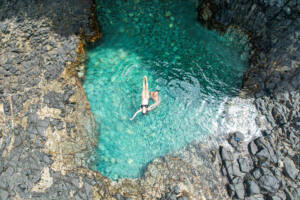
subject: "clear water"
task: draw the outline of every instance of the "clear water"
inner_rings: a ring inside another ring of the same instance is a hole
[[[104,175],[115,180],[122,178],[135,178],[141,176],[145,166],[155,158],[164,155],[169,152],[182,148],[193,140],[201,140],[205,135],[212,134],[212,125],[218,123],[224,102],[237,95],[242,82],[242,77],[247,68],[248,58],[248,49],[246,37],[232,31],[220,37],[216,32],[206,30],[199,25],[196,20],[196,0],[163,0],[145,1],[137,0],[131,1],[120,0],[118,1],[97,1],[98,19],[102,27],[103,37],[96,47],[87,50],[87,70],[83,86],[98,126],[99,136],[99,142],[94,167]],[[128,120],[140,107],[141,100],[142,82],[144,75],[148,76],[150,91],[159,90],[162,105],[145,115],[138,115],[134,121]]]

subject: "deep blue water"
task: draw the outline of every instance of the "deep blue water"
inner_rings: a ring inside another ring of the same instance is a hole
[[[212,127],[219,123],[222,110],[221,106],[227,100],[236,96],[241,86],[243,73],[248,69],[248,41],[244,36],[236,32],[232,31],[222,36],[213,31],[209,31],[200,26],[196,20],[196,0],[170,0],[142,1],[138,0],[130,1],[118,0],[120,1],[97,1],[97,7],[98,19],[102,29],[103,37],[96,47],[87,50],[87,70],[83,86],[98,126],[99,141],[94,168],[111,179],[128,178],[135,178],[141,176],[144,167],[155,158],[164,155],[169,152],[183,148],[187,144],[194,140],[200,140],[206,135],[212,134]],[[148,75],[150,91],[159,90],[162,105],[144,116],[140,114],[133,122],[128,119],[140,108],[143,75]]]

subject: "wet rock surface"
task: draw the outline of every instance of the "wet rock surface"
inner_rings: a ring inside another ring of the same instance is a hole
[[[94,27],[93,14],[94,5],[92,1],[84,0],[75,0],[61,1],[55,0],[35,1],[31,0],[17,1],[1,0],[0,5],[0,199],[127,199],[174,199],[176,194],[176,199],[228,199],[222,177],[219,172],[215,172],[218,166],[208,162],[209,158],[203,153],[208,151],[197,144],[193,144],[181,155],[171,155],[156,159],[146,167],[144,176],[135,180],[124,179],[117,182],[113,182],[100,174],[88,169],[89,159],[97,142],[94,119],[89,109],[89,105],[77,76],[78,67],[81,75],[84,71],[82,60],[85,42],[94,40],[101,35]]]
[[[225,1],[211,0],[199,1],[199,20],[211,28],[233,25],[251,34],[251,41],[254,49],[250,69],[244,80],[244,88],[254,95],[256,107],[266,118],[269,124],[268,129],[262,132],[262,136],[249,142],[243,140],[243,134],[238,132],[229,134],[228,141],[229,146],[225,146],[209,155],[207,149],[200,144],[191,144],[181,154],[157,159],[147,166],[143,177],[136,180],[123,180],[113,183],[100,174],[87,169],[89,154],[96,143],[94,133],[95,125],[78,78],[72,74],[72,66],[81,50],[80,37],[83,32],[87,34],[92,33],[89,27],[92,2],[84,0],[70,0],[62,2],[57,0],[35,1],[31,0],[17,1],[1,0],[0,6],[0,199],[182,199],[249,199],[300,199],[299,183],[300,179],[299,171],[300,165],[299,145],[300,113],[300,70],[299,66],[300,50],[300,4],[298,0],[274,1]],[[227,196],[224,186],[225,180],[227,184]]]
[[[233,135],[228,141],[231,146],[230,150],[223,147],[219,148],[222,161],[222,170],[228,181],[228,194],[236,199],[299,199],[299,140],[300,132],[299,125],[300,97],[299,82],[300,58],[300,2],[296,0],[273,1],[269,0],[241,1],[200,0],[198,18],[206,27],[222,31],[229,26],[234,26],[249,34],[253,48],[250,69],[244,78],[244,88],[248,94],[255,96],[255,104],[260,113],[265,116],[269,124],[267,130],[262,131],[262,136],[248,143],[241,144],[244,148],[237,149],[237,143]],[[241,173],[234,173],[232,167],[235,163],[239,163]],[[246,195],[244,196],[242,184],[246,189]],[[238,182],[234,181],[238,178]]]

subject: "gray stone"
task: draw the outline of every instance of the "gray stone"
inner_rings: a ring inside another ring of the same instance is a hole
[[[246,184],[247,188],[247,192],[249,196],[258,194],[260,193],[260,189],[256,182],[254,181],[247,181]]]
[[[256,155],[261,161],[265,161],[267,160],[273,163],[277,163],[278,161],[277,155],[276,155],[272,146],[271,147],[272,142],[274,141],[270,140],[271,144],[267,141],[267,138],[263,138],[261,137],[256,140],[257,145],[259,145],[261,149]]]
[[[227,175],[229,181],[232,182],[233,180],[236,176],[239,177],[244,175],[240,172],[238,164],[234,161],[233,162],[231,161],[224,161],[224,165],[226,169]]]
[[[286,195],[286,199],[289,200],[295,200],[293,196],[289,190],[287,189],[284,190],[284,191]]]
[[[274,193],[278,190],[280,186],[280,182],[276,179],[277,178],[271,175],[262,175],[264,176],[260,177],[259,182],[259,186],[264,190],[268,192]]]
[[[250,196],[251,197],[246,197],[245,200],[265,200],[263,195],[261,193],[260,195]]]
[[[281,125],[287,123],[287,121],[285,115],[285,109],[281,106],[275,106],[272,111],[272,113],[273,117],[277,124]]]
[[[235,190],[237,198],[242,199],[244,199],[245,195],[245,190],[244,186],[242,182],[239,183],[234,186],[235,188]]]
[[[300,188],[298,188],[300,187],[296,188],[293,194],[293,195],[295,198],[296,199],[300,199]]]
[[[250,172],[253,168],[253,163],[251,159],[247,158],[239,158],[238,161],[240,168],[241,171],[246,173]]]
[[[274,200],[281,200],[281,198],[275,195],[276,196],[272,196],[267,199]]]
[[[64,102],[68,102],[69,98],[74,94],[74,91],[70,88],[68,88],[68,90],[64,92],[63,98]]]
[[[259,151],[256,155],[260,160],[269,160],[270,159],[270,155],[267,149],[263,149]]]
[[[65,106],[63,102],[63,95],[54,91],[51,91],[47,93],[44,97],[44,103],[46,104],[51,108],[55,108],[63,110],[65,109]]]
[[[9,195],[8,191],[4,190],[0,188],[0,200],[7,200],[9,196]]]
[[[180,197],[176,200],[188,200],[188,198],[184,196],[182,197]]]
[[[255,155],[257,153],[258,149],[255,143],[253,142],[255,141],[251,141],[248,146],[249,150],[252,155]]]
[[[283,161],[284,165],[284,171],[286,175],[292,179],[295,179],[297,176],[299,172],[299,171],[296,167],[293,161],[287,157],[285,157]]]
[[[171,200],[177,200],[177,195],[175,194],[171,194],[168,199]]]
[[[88,184],[86,183],[84,184],[86,192],[88,199],[92,199],[93,197],[93,192],[92,187]]]
[[[227,190],[229,197],[233,197],[235,194],[235,189],[234,185],[230,184],[227,185]]]
[[[262,175],[261,171],[259,169],[255,169],[252,173],[253,176],[257,181]]]
[[[232,152],[228,150],[223,147],[220,147],[220,153],[222,160],[226,160],[231,161],[233,160],[233,153]]]
[[[117,193],[115,197],[116,197],[117,200],[126,200],[125,197],[124,197],[119,193]]]
[[[277,196],[282,200],[286,200],[286,196],[285,192],[281,190],[282,191],[280,191],[275,195]]]

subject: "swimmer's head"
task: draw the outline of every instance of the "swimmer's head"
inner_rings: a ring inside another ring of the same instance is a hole
[[[158,91],[157,90],[153,92],[150,92],[150,94],[153,98],[154,97],[158,96]]]

